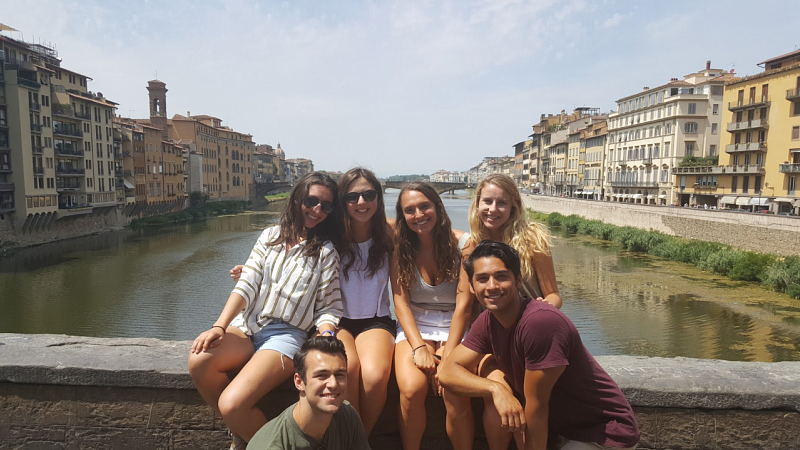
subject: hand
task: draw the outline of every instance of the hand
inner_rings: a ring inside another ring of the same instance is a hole
[[[240,278],[242,273],[243,265],[236,265],[229,271],[230,277],[234,280],[232,281],[237,282]]]
[[[415,364],[417,368],[429,375],[433,374],[439,361],[431,354],[427,345],[426,345],[416,349],[412,353],[412,360]]]
[[[503,385],[498,383],[497,391],[491,396],[495,407],[498,412],[501,419],[501,427],[508,432],[512,432],[524,431],[526,428],[526,420],[523,408],[520,403],[509,388]]]
[[[225,333],[220,327],[214,327],[200,334],[193,342],[190,353],[194,353],[198,354],[206,351],[219,345]]]

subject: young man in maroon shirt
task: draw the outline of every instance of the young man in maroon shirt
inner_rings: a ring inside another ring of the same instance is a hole
[[[491,241],[482,241],[463,265],[470,279],[471,289],[486,310],[476,320],[463,343],[450,354],[439,373],[439,384],[460,395],[485,397],[484,427],[490,447],[506,449],[513,435],[519,448],[542,450],[553,448],[565,450],[635,448],[640,436],[631,407],[617,385],[586,350],[574,325],[562,312],[546,303],[520,297],[520,263],[518,253],[507,244]],[[505,379],[495,380],[475,375],[476,369],[486,354],[492,354]]]

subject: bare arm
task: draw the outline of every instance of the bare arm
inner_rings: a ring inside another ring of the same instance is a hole
[[[463,262],[471,253],[474,249],[475,245],[471,239],[462,251],[462,263],[460,267],[458,285],[457,283],[456,305],[451,322],[449,333],[450,339],[446,342],[443,354],[444,361],[460,342],[464,334],[467,326],[470,320],[475,297],[470,290],[469,281],[467,274],[463,267]]]
[[[476,352],[462,345],[458,345],[443,364],[442,368],[439,373],[439,381],[442,386],[455,393],[464,396],[491,398],[500,416],[502,427],[511,432],[522,430],[526,425],[526,418],[522,406],[509,388],[505,385],[489,379],[481,377],[475,374],[475,370],[484,355]]]
[[[544,301],[559,309],[562,307],[563,302],[558,289],[552,255],[547,255],[537,252],[534,257],[534,271],[537,277]]]
[[[413,354],[416,365],[419,369],[427,373],[431,372],[435,369],[436,363],[422,338],[410,307],[410,299],[408,290],[404,287],[400,286],[397,280],[398,274],[398,266],[396,255],[393,255],[390,259],[390,277],[395,309],[395,314],[406,336],[408,345],[413,349],[417,349]]]
[[[525,414],[527,425],[525,432],[525,450],[546,450],[548,435],[549,403],[553,387],[563,372],[566,366],[559,366],[553,368],[538,370],[526,370],[524,385],[526,403]]]
[[[231,322],[242,310],[245,306],[246,302],[243,296],[237,293],[231,293],[221,314],[210,329],[200,334],[194,341],[190,352],[199,354],[206,351],[210,348],[216,347],[224,336],[226,330]]]

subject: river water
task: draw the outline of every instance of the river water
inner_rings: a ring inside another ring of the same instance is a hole
[[[189,340],[213,324],[233,286],[226,270],[245,260],[262,229],[274,222],[283,204],[275,204],[269,210],[215,218],[202,222],[147,229],[118,231],[30,248],[0,263],[0,332],[29,333],[51,333],[104,337],[152,337],[169,340]],[[771,361],[800,360],[800,302],[751,284],[731,281],[682,264],[622,251],[606,243],[589,238],[556,234],[553,255],[565,312],[577,326],[587,347],[596,355],[622,354],[652,356],[679,356],[745,361]],[[445,204],[456,228],[467,229],[467,195],[444,196]],[[388,214],[393,217],[397,193],[387,193]]]

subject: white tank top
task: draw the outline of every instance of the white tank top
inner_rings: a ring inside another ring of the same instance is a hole
[[[348,271],[349,279],[346,279],[343,273],[340,274],[340,285],[343,303],[344,317],[352,319],[364,319],[390,315],[389,272],[388,254],[384,258],[384,263],[372,277],[368,277],[367,260],[373,241],[371,240],[353,245],[356,261]],[[344,268],[349,261],[343,260],[340,267]]]

